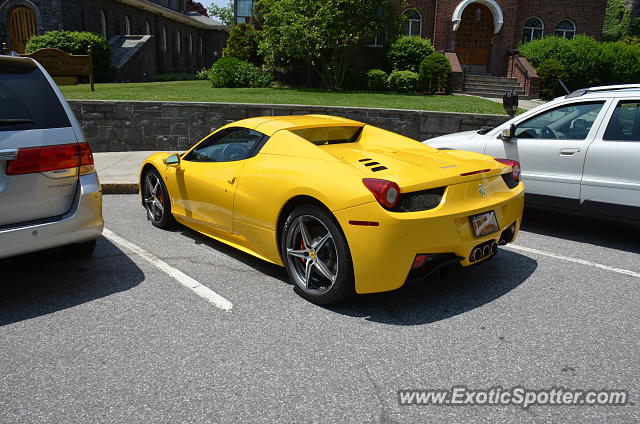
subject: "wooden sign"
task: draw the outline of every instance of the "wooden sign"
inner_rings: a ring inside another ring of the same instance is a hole
[[[59,85],[73,83],[77,84],[77,76],[84,75],[89,76],[91,91],[94,91],[93,70],[91,51],[91,47],[89,46],[87,55],[70,55],[58,49],[52,48],[47,48],[39,49],[30,54],[24,54],[20,56],[32,58],[41,64]]]

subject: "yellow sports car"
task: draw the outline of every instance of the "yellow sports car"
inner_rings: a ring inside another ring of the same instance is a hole
[[[307,115],[303,116],[260,117],[241,120],[218,129],[183,154],[155,153],[146,160],[140,171],[141,200],[153,225],[163,228],[179,223],[264,260],[284,266],[301,295],[316,303],[327,304],[342,300],[356,293],[370,293],[394,290],[411,280],[421,279],[444,265],[456,263],[466,266],[483,261],[497,253],[499,245],[514,241],[520,227],[524,200],[524,187],[519,181],[520,169],[518,162],[463,151],[437,150],[412,139],[355,121],[331,116]]]

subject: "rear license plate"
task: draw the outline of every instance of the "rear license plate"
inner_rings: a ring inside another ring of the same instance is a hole
[[[471,222],[476,238],[479,238],[492,233],[499,231],[499,228],[496,216],[494,211],[491,211],[476,215],[470,217]]]

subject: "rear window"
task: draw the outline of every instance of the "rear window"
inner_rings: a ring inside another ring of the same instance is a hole
[[[291,130],[291,132],[303,138],[308,141],[317,145],[348,143],[352,143],[357,141],[361,132],[362,132],[363,126],[330,126],[328,127],[319,127]]]
[[[70,127],[70,122],[58,98],[42,72],[32,63],[21,60],[4,59],[0,65],[0,131],[25,130]]]

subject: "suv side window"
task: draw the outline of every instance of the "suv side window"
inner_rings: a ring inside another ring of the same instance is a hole
[[[604,101],[594,102],[576,103],[568,105],[564,105],[539,114],[519,124],[516,128],[515,138],[559,139],[584,140],[588,134],[604,104]]]
[[[231,127],[213,134],[201,142],[190,152],[182,160],[197,162],[226,162],[242,160],[246,159],[256,154],[258,149],[266,138],[264,134],[256,131],[241,127]]]
[[[640,101],[635,100],[629,101],[620,101],[617,105],[611,117],[603,137],[604,141],[640,141]]]

